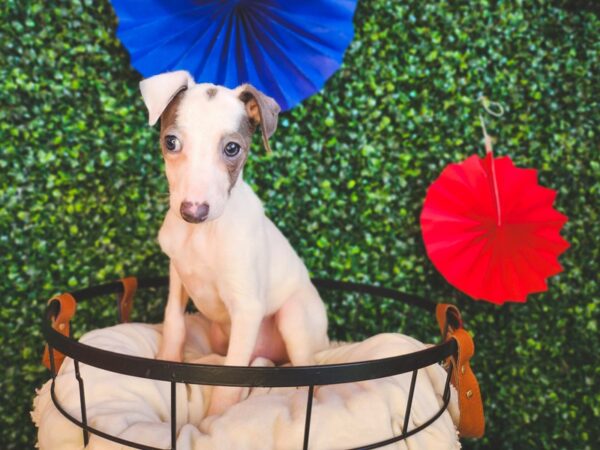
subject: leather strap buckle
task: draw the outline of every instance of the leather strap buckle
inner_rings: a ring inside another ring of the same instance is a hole
[[[450,357],[446,364],[452,367],[451,381],[458,394],[460,417],[458,428],[461,437],[479,438],[483,436],[485,428],[485,422],[482,399],[478,382],[470,366],[470,360],[474,354],[475,347],[472,337],[463,327],[463,322],[460,312],[456,306],[448,304],[438,304],[436,308],[436,316],[444,343],[449,339],[455,339],[458,349],[456,357]]]

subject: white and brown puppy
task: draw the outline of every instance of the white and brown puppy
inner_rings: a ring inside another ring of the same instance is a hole
[[[306,268],[285,237],[265,215],[261,202],[241,176],[249,152],[253,131],[259,125],[265,147],[269,150],[268,139],[276,130],[279,107],[276,102],[249,85],[243,85],[233,90],[210,84],[195,84],[188,71],[175,71],[145,79],[139,85],[149,113],[149,122],[152,126],[161,118],[160,142],[165,162],[170,194],[170,206],[159,234],[159,244],[170,259],[169,295],[164,318],[164,335],[157,358],[181,362],[185,334],[184,313],[188,298],[192,299],[199,311],[212,321],[211,338],[214,349],[225,356],[225,365],[248,365],[254,357],[262,356],[277,362],[291,361],[292,365],[308,365],[314,362],[314,354],[328,346],[326,311],[317,291],[311,282]],[[209,414],[220,413],[238,400],[241,389],[218,387],[213,390]]]

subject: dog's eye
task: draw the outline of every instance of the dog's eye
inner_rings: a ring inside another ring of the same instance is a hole
[[[240,151],[241,148],[239,144],[235,142],[230,142],[225,146],[224,151],[225,155],[229,157],[233,157],[237,155]]]
[[[177,137],[172,135],[167,135],[165,138],[165,145],[166,149],[170,152],[179,152],[181,149],[181,143]]]

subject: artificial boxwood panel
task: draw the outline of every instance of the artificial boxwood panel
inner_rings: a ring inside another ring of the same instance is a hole
[[[598,424],[600,419],[598,322],[600,298],[598,285],[600,236],[598,204],[600,186],[599,129],[600,20],[593,1],[478,1],[361,0],[355,17],[356,35],[341,69],[320,93],[282,117],[268,158],[257,142],[244,175],[264,200],[268,213],[285,233],[315,275],[382,284],[460,305],[476,341],[477,355],[472,363],[481,383],[488,424],[485,439],[464,442],[465,448],[592,449],[600,440]],[[0,449],[33,448],[35,431],[28,416],[35,388],[49,377],[40,364],[42,345],[40,322],[46,299],[57,292],[114,279],[127,274],[165,274],[167,265],[155,238],[168,202],[156,130],[149,129],[137,86],[140,77],[129,65],[128,55],[115,37],[116,19],[107,0],[54,2],[7,0],[0,7],[0,262],[0,348],[3,371],[0,381]],[[418,219],[426,189],[445,165],[477,152],[483,154],[476,98],[482,93],[507,106],[504,118],[487,122],[491,134],[497,137],[496,153],[511,155],[518,166],[538,167],[541,183],[558,190],[557,208],[571,217],[563,232],[573,246],[560,258],[566,270],[549,281],[549,292],[532,296],[528,303],[498,307],[465,298],[450,287],[428,261],[421,241]],[[384,330],[401,330],[425,340],[435,339],[434,320],[396,305],[367,298],[327,298],[335,337],[358,338]],[[79,307],[78,330],[115,323],[112,297]],[[165,292],[141,296],[135,303],[136,320],[159,320]]]

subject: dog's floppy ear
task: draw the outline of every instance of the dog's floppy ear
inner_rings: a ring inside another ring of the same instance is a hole
[[[280,111],[280,107],[274,99],[264,94],[248,83],[238,87],[239,98],[245,105],[246,111],[251,121],[255,125],[260,125],[262,134],[263,145],[269,154],[271,150],[268,140],[276,130],[277,126],[278,114]]]
[[[153,76],[140,82],[140,87],[141,93],[149,113],[149,123],[151,126],[155,124],[169,104],[179,92],[195,84],[193,79],[189,72],[181,70],[179,71],[169,72]]]

